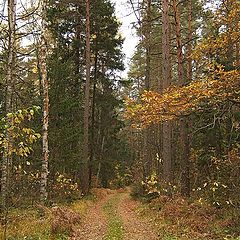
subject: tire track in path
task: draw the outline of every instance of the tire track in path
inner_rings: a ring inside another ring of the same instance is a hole
[[[159,239],[156,228],[148,221],[150,220],[140,217],[136,212],[136,211],[139,206],[141,204],[131,198],[128,192],[124,193],[122,193],[121,199],[118,206],[118,212],[121,218],[123,223],[124,235],[124,239],[129,240],[157,240]]]
[[[101,193],[99,194],[104,195],[99,197],[101,199],[89,207],[87,212],[82,220],[82,223],[77,228],[72,235],[69,240],[103,240],[105,237],[107,230],[107,219],[105,215],[102,210],[103,207],[110,198],[112,198],[113,193],[110,191],[104,190],[104,194],[102,189],[100,189]],[[98,190],[95,195],[99,195]]]

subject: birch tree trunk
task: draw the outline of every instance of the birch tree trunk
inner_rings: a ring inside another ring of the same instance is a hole
[[[170,34],[169,11],[169,7],[170,5],[169,0],[162,0],[162,55],[162,87],[163,91],[165,90],[170,86],[171,82],[171,71],[170,50]],[[172,159],[172,154],[171,152],[172,148],[171,143],[172,145],[172,125],[170,121],[168,121],[163,123],[162,140],[162,148],[163,154],[162,152],[163,164],[163,176],[166,183],[171,183],[172,181],[173,176]]]
[[[16,75],[15,71],[16,61],[16,0],[8,0],[8,56],[6,73],[6,88],[5,105],[5,109],[6,113],[13,112],[13,103],[12,99],[13,95],[13,87],[16,81]],[[8,141],[8,145],[3,154],[2,171],[1,185],[2,203],[3,210],[7,209],[7,199],[9,191],[9,186],[11,166],[11,137],[9,132],[7,130],[6,134],[6,138]],[[8,125],[11,126],[11,121],[12,120],[8,119]]]
[[[86,0],[86,81],[85,88],[84,109],[84,131],[83,142],[84,140],[83,147],[83,160],[80,172],[81,172],[80,182],[82,194],[84,195],[88,193],[89,189],[89,159],[90,155],[89,146],[89,125],[90,103],[90,70],[91,66],[90,57],[91,54],[90,49],[90,0]]]
[[[41,34],[39,54],[39,63],[41,78],[43,93],[43,134],[42,138],[43,150],[41,175],[40,192],[40,200],[43,205],[46,202],[48,195],[47,189],[48,175],[49,150],[48,141],[48,137],[49,115],[49,85],[47,73],[47,64],[46,66],[47,58],[47,38],[48,40],[47,32],[46,9],[46,2],[47,1],[43,0],[41,2],[41,17],[42,15],[41,24]]]
[[[185,118],[181,118],[179,123],[180,137],[180,177],[181,191],[182,195],[189,197],[190,193],[190,188],[189,167],[190,162],[189,159],[189,147],[188,130],[188,126],[187,121]],[[180,15],[179,8],[179,4],[177,4],[177,0],[173,0],[173,9],[175,22],[176,42],[177,48],[178,70],[178,82],[180,86],[184,85],[186,82],[184,78],[183,57],[182,45],[181,28]]]

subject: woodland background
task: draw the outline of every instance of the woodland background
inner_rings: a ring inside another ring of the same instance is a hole
[[[128,1],[129,5],[136,17],[136,22],[130,23],[136,30],[139,41],[131,61],[127,78],[121,78],[121,73],[124,69],[122,46],[124,40],[119,31],[121,24],[115,14],[114,4],[107,0],[77,1],[73,0],[53,1],[23,1],[9,0],[1,3],[0,38],[0,95],[1,133],[0,138],[1,156],[1,208],[4,222],[8,210],[24,207],[38,203],[49,206],[57,202],[71,202],[87,195],[92,187],[117,188],[132,185],[132,195],[148,201],[163,196],[171,198],[180,196],[190,201],[197,201],[201,204],[208,204],[227,213],[234,231],[239,233],[240,176],[239,109],[240,74],[239,41],[240,3],[236,0],[224,0],[218,1],[196,0],[181,1],[175,0],[156,0]]]

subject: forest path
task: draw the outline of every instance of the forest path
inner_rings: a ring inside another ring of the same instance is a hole
[[[155,240],[159,239],[158,237],[157,230],[149,220],[138,215],[136,211],[140,204],[140,203],[136,201],[131,198],[128,192],[126,192],[121,194],[121,199],[117,207],[118,212],[122,220],[123,224],[124,234],[124,238],[122,239],[131,240]]]
[[[97,199],[101,199],[95,202],[89,207],[87,212],[82,220],[82,224],[78,227],[76,229],[73,234],[70,238],[70,240],[102,240],[106,234],[107,230],[107,219],[105,215],[102,210],[103,204],[104,206],[108,200],[112,197],[112,193],[107,191],[101,192],[100,190],[96,189],[97,191],[93,193],[97,196]]]
[[[69,239],[74,240],[125,240],[155,240],[159,239],[157,235],[157,231],[148,219],[143,218],[138,215],[136,210],[140,205],[140,203],[132,199],[129,194],[129,191],[125,190],[120,191],[116,190],[108,190],[104,196],[101,196],[101,200],[97,201],[94,205],[90,207],[88,211],[79,228],[75,231],[74,235]]]

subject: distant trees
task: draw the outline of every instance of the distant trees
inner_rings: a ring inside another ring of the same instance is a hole
[[[118,35],[119,24],[114,14],[114,9],[110,1],[90,1],[90,8],[85,12],[88,2],[70,3],[66,2],[58,3],[52,2],[49,12],[50,29],[54,37],[56,42],[50,62],[50,82],[51,86],[50,93],[51,102],[50,115],[53,120],[50,124],[50,139],[53,141],[50,158],[52,162],[51,169],[51,173],[53,176],[59,171],[72,176],[75,181],[79,181],[81,187],[81,191],[85,194],[88,190],[90,181],[95,184],[96,178],[100,177],[99,182],[105,186],[109,186],[111,180],[114,176],[115,166],[120,160],[117,155],[119,138],[117,136],[122,124],[118,117],[118,108],[122,102],[117,98],[118,91],[116,87],[122,85],[117,72],[123,69],[121,47],[123,42],[122,38]],[[90,21],[84,21],[90,16]],[[61,168],[57,167],[62,161]],[[75,171],[79,168],[79,172]]]

